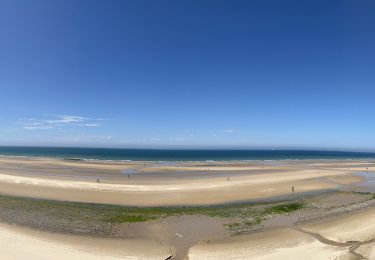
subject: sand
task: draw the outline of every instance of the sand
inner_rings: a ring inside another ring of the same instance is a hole
[[[221,162],[217,163],[187,162],[174,165],[166,165],[149,162],[103,162],[71,161],[52,159],[9,158],[3,156],[0,160],[0,192],[4,194],[16,195],[58,200],[140,206],[217,204],[238,201],[268,198],[276,196],[292,194],[291,187],[295,187],[295,193],[303,193],[336,188],[340,185],[362,181],[362,177],[350,175],[354,171],[360,171],[372,166],[362,161],[350,161],[351,170],[347,169],[348,163],[341,161],[283,161],[266,164],[262,162]]]
[[[153,241],[141,240],[122,240],[94,238],[77,236],[72,236],[35,231],[29,229],[0,224],[0,255],[2,260],[26,259],[31,260],[63,260],[67,259],[103,260],[132,259],[164,259],[170,254],[169,249]]]
[[[251,259],[262,260],[285,259],[316,259],[320,260],[331,259],[354,259],[359,254],[372,260],[375,255],[375,231],[373,227],[375,209],[370,208],[359,212],[354,212],[348,215],[331,218],[293,227],[276,229],[247,235],[228,237],[220,240],[216,240],[208,237],[189,249],[186,260],[202,259]],[[95,238],[47,233],[23,228],[0,224],[0,251],[1,259],[113,259],[165,259],[169,254],[169,249],[162,244],[145,239],[141,240],[128,240]],[[174,231],[170,234],[177,232],[183,236],[188,234],[189,226],[177,225],[173,221],[167,226]],[[353,249],[352,240],[363,240],[361,245]],[[155,224],[154,230],[159,230],[159,225]],[[176,236],[173,240],[181,239]],[[311,232],[315,235],[307,233],[303,231]]]
[[[356,251],[357,252],[361,255],[367,259],[375,259],[375,241],[374,243],[370,243],[365,245],[360,246]]]
[[[57,200],[143,206],[174,205],[217,204],[242,200],[265,199],[277,196],[320,191],[327,189],[338,189],[341,185],[357,183],[364,179],[359,176],[353,176],[352,172],[367,171],[375,171],[374,163],[365,161],[338,161],[332,160],[306,161],[242,162],[217,162],[213,163],[189,162],[164,165],[152,162],[133,162],[71,161],[52,159],[22,158],[0,157],[0,193]],[[191,259],[349,259],[356,254],[360,254],[371,259],[375,257],[375,209],[367,209],[362,211],[301,225],[297,227],[281,228],[254,234],[223,238],[221,227],[222,223],[207,219],[189,218],[190,223],[182,217],[151,225],[151,233],[172,235],[157,239],[124,240],[105,238],[95,238],[56,234],[35,231],[23,228],[0,224],[0,252],[2,259],[165,259],[170,253],[169,244],[187,249],[180,254],[187,255]],[[201,233],[192,232],[189,223],[196,226],[196,221],[202,224]],[[180,245],[178,234],[188,239]],[[203,228],[210,225],[215,226],[212,230]],[[295,192],[290,191],[293,185]]]
[[[190,249],[189,254],[189,260],[200,259],[214,260],[229,259],[260,259],[258,260],[293,259],[297,260],[304,259],[333,259],[346,254],[348,248],[339,248],[326,245],[309,236],[291,229],[280,229],[278,230],[265,232],[247,236],[235,237],[230,241],[224,241],[217,243],[203,243]]]
[[[333,217],[322,221],[311,223],[300,226],[305,230],[312,232],[318,233],[327,238],[336,241],[340,242],[355,241],[367,241],[375,237],[375,208],[367,209],[347,215]]]
[[[288,228],[284,228],[243,236],[232,237],[232,239],[207,243],[206,241],[189,249],[189,260],[196,259],[262,259],[356,259],[375,259],[375,208],[369,208],[361,211],[339,216],[333,216],[327,219],[316,221],[312,223],[295,226]]]

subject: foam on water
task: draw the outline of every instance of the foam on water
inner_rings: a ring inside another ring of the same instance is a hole
[[[205,150],[201,149],[193,150],[177,150],[167,149],[163,150],[151,149],[123,149],[101,148],[78,148],[56,147],[0,147],[0,155],[5,156],[19,156],[28,157],[51,158],[78,160],[94,160],[117,161],[150,161],[164,163],[169,163],[181,161],[188,162],[194,162],[198,161],[202,162],[225,161],[266,161],[271,162],[275,160],[307,160],[318,159],[322,160],[331,159],[375,159],[375,153],[348,152],[336,151],[289,150]]]

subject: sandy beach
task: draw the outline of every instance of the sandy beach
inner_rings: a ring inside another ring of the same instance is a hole
[[[264,232],[253,235],[239,237],[213,244],[203,243],[190,249],[189,254],[189,259],[224,259],[256,259],[261,260],[284,259],[327,259],[337,259],[347,253],[348,247],[344,248],[333,247],[322,243],[308,235],[299,232],[292,229],[276,229],[278,230]]]
[[[190,249],[189,254],[189,259],[297,259],[374,259],[375,253],[375,231],[374,227],[375,223],[375,209],[371,208],[366,210],[349,214],[344,216],[334,217],[309,224],[263,232],[219,242],[215,244],[203,243]]]
[[[210,163],[194,162],[178,163],[170,165],[148,162],[99,162],[73,161],[50,159],[0,158],[0,192],[6,194],[58,200],[124,205],[144,206],[216,204],[256,199],[261,199],[292,194],[291,186],[295,188],[295,194],[330,189],[335,189],[340,185],[359,182],[363,179],[359,176],[353,176],[352,172],[375,170],[375,165],[365,161],[296,161],[256,162],[226,162]]]
[[[375,224],[374,197],[369,192],[355,192],[375,170],[375,162],[362,160],[332,160],[225,162],[181,162],[175,163],[90,161],[11,157],[0,157],[0,190],[1,196],[0,254],[8,257],[3,259],[164,259],[172,255],[174,259],[361,259],[365,257],[372,259],[375,255]],[[221,204],[246,200],[250,204],[227,206]],[[223,205],[216,208],[208,206],[193,208],[185,207],[195,205]],[[147,208],[129,208],[120,206],[142,206]],[[164,208],[171,205],[182,208]],[[150,206],[160,206],[156,210]]]
[[[204,240],[188,250],[188,259],[257,259],[261,260],[270,259],[365,259],[358,256],[359,254],[367,259],[373,259],[375,252],[375,222],[374,218],[375,210],[372,208],[342,216],[329,218],[311,223],[289,227],[284,227],[248,235],[229,237],[222,240]],[[47,233],[18,227],[0,224],[0,253],[3,259],[94,259],[165,259],[170,253],[166,246],[151,240],[130,240],[94,238]]]
[[[17,259],[44,260],[51,259],[57,260],[70,259],[80,259],[97,260],[102,259],[106,260],[133,259],[164,259],[170,254],[169,249],[160,244],[150,240],[128,240],[110,239],[76,236],[70,236],[37,231],[30,229],[7,225],[0,224],[0,258],[6,260]]]

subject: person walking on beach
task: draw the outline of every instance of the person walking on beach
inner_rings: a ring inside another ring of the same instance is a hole
[[[292,192],[296,191],[295,190],[294,186],[292,186]]]

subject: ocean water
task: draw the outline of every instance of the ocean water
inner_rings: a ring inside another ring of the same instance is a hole
[[[140,161],[144,160],[151,161],[202,161],[239,160],[292,160],[315,159],[375,159],[375,153],[348,152],[332,151],[289,150],[179,150],[139,149],[121,149],[99,148],[83,148],[49,147],[0,147],[0,155],[5,156],[47,157],[52,158],[75,159],[90,160],[88,159],[105,160],[125,160]]]

